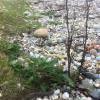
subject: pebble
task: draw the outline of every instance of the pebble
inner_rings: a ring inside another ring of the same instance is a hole
[[[49,100],[48,97],[44,97],[43,100]]]
[[[58,100],[58,95],[55,95],[55,94],[51,96],[51,100]]]
[[[70,93],[66,92],[62,94],[62,98],[65,100],[67,100],[69,98],[69,94]]]
[[[90,54],[96,56],[97,55],[97,51],[95,49],[91,49],[90,52]]]
[[[87,99],[85,100],[92,100],[92,98],[91,97],[87,97]]]
[[[82,64],[81,63],[76,61],[72,62],[78,67]]]
[[[85,60],[91,60],[91,56],[89,57],[85,57]]]
[[[34,53],[32,52],[30,52],[30,56],[33,57],[34,57]]]
[[[39,28],[41,29],[37,29],[33,34],[34,36],[40,38],[44,38],[48,37],[48,29],[44,28]]]
[[[43,100],[41,98],[37,98],[36,100]]]
[[[96,83],[94,84],[96,88],[99,88],[100,86],[100,84],[98,83]]]
[[[21,86],[21,83],[17,83],[18,88],[22,87]]]
[[[26,33],[22,33],[23,36],[26,37],[29,35]]]
[[[39,58],[40,56],[40,54],[35,54],[35,58]]]
[[[87,100],[87,97],[83,96],[82,98],[81,96],[81,100]]]
[[[50,56],[47,60],[47,62],[51,61],[52,59]]]
[[[1,98],[3,96],[1,92],[0,95]]]
[[[92,98],[90,97],[86,97],[84,96],[79,99],[81,100],[92,100]]]
[[[92,54],[91,57],[94,61],[95,57],[94,54],[93,56]]]
[[[60,89],[58,89],[54,91],[55,96],[56,95],[60,94]]]

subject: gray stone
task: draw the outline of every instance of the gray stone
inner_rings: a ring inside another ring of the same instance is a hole
[[[91,96],[97,100],[100,100],[100,89],[96,89],[90,93]]]

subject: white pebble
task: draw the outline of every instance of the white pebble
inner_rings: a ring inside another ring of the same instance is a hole
[[[51,99],[52,97],[52,100],[58,100],[58,95],[52,95]]]
[[[92,100],[92,98],[91,97],[87,97],[87,100]]]
[[[46,97],[44,97],[43,100],[50,100]]]
[[[93,84],[93,80],[89,80],[89,83],[92,84]]]
[[[91,57],[85,57],[85,60],[91,60]]]
[[[65,92],[62,96],[63,99],[65,100],[69,98],[69,93],[67,92]]]
[[[96,86],[94,87],[100,87],[100,84],[98,83],[93,84]]]
[[[36,100],[43,100],[41,98],[37,98]]]
[[[49,57],[47,60],[48,62],[52,60],[53,59]]]
[[[0,97],[2,97],[2,93],[0,93]]]
[[[87,100],[87,98],[83,96],[82,98],[81,96],[81,100]]]
[[[33,57],[34,57],[34,56],[33,52],[30,52],[30,56]]]
[[[92,98],[91,97],[87,97],[83,96],[82,98],[81,96],[81,100],[92,100]]]
[[[21,85],[19,82],[17,85],[20,89]]]
[[[56,95],[60,94],[60,89],[58,89],[54,91],[54,95],[55,93]]]

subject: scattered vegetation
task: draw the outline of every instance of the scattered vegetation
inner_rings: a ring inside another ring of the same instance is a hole
[[[15,59],[15,55],[12,54],[14,52],[15,51],[16,53],[16,50],[13,50],[11,54],[11,49],[10,51],[10,49],[5,49],[7,48],[5,47],[9,48],[6,46],[8,46],[7,42],[6,45],[4,44],[1,45],[1,40],[0,42],[0,93],[2,96],[0,98],[2,100],[7,100],[9,98],[11,100],[16,100],[14,99],[16,95],[17,94],[18,94],[20,90],[17,85],[19,82],[20,84],[19,78],[14,75],[14,72],[9,65],[9,59],[12,59],[12,58],[10,58],[11,56],[12,55],[13,55],[13,58],[14,60]],[[4,43],[3,40],[2,42]],[[12,45],[14,45],[13,43]]]
[[[20,46],[16,43],[10,43],[7,41],[3,39],[1,39],[0,42],[0,52],[4,52],[7,56],[8,54],[8,56],[10,59],[14,59],[18,57],[20,53]]]
[[[70,85],[72,88],[74,85],[71,79],[70,79],[64,74],[62,69],[60,68],[58,67],[60,66],[54,66],[58,63],[57,62],[56,60],[48,61],[45,60],[47,59],[39,58],[30,58],[28,61],[28,65],[26,66],[20,63],[21,62],[16,62],[16,64],[12,64],[12,69],[14,69],[15,73],[19,76],[20,76],[26,80],[26,84],[30,85],[31,86],[37,91],[46,91],[50,90],[49,91],[55,88],[57,88],[57,86],[62,86],[66,84],[66,85]]]
[[[23,87],[25,89],[34,89],[36,91],[40,91],[44,92],[46,91],[50,91],[60,86],[60,87],[64,85],[69,85],[70,87],[74,87],[74,83],[67,75],[63,73],[63,71],[57,64],[57,60],[47,61],[46,59],[42,58],[31,58],[27,56],[21,55],[20,46],[16,43],[10,43],[2,39],[1,41],[0,39],[0,86],[2,89],[1,91],[3,95],[2,100],[5,100],[6,98],[10,98],[10,100],[15,100],[17,94],[17,96],[23,91]],[[12,94],[13,96],[10,95]]]
[[[16,34],[24,32],[29,32],[27,31],[34,29],[32,28],[37,28],[41,26],[41,24],[37,21],[38,17],[36,16],[35,12],[32,11],[27,1],[26,3],[26,0],[18,0],[20,1],[16,0],[0,0],[0,30],[3,35],[6,34],[6,35],[9,34],[13,34],[17,33]]]

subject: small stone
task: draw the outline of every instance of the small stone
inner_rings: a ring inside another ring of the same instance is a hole
[[[52,59],[50,56],[47,60],[47,62],[51,61]]]
[[[87,99],[85,100],[92,100],[92,98],[91,97],[87,97]]]
[[[50,100],[46,97],[44,97],[43,100]]]
[[[41,98],[37,98],[36,100],[43,100]]]
[[[80,75],[79,78],[81,80],[85,79]]]
[[[100,87],[100,84],[98,83],[93,84],[96,86],[94,87],[98,87],[96,88]]]
[[[90,58],[95,59],[95,56],[93,55],[90,56],[92,57]]]
[[[72,100],[74,99],[70,97],[69,99],[68,97],[68,100]]]
[[[90,61],[91,59],[91,57],[85,57],[85,60]]]
[[[91,54],[95,56],[97,55],[97,51],[95,49],[91,49],[90,51],[90,55]]]
[[[27,33],[22,33],[23,36],[26,37],[28,36]]]
[[[1,98],[3,96],[1,92],[0,95]]]
[[[55,94],[51,96],[52,100],[58,100],[58,95],[55,95]]]
[[[37,29],[33,34],[34,36],[40,38],[44,38],[48,37],[48,29],[44,28],[39,28],[41,29]]]
[[[81,96],[81,100],[87,100],[87,98],[83,96],[82,98]]]
[[[89,83],[92,84],[93,84],[93,80],[89,80]]]
[[[60,89],[58,89],[54,91],[54,95],[55,93],[56,95],[60,94]]]
[[[35,58],[39,58],[40,55],[39,54],[35,54]]]
[[[74,70],[77,70],[77,66],[75,66],[73,65]]]
[[[81,100],[92,100],[92,98],[91,97],[87,97],[83,96],[82,98],[81,96]]]
[[[19,83],[16,85],[20,88],[21,87],[21,83]]]
[[[100,79],[97,79],[94,84],[95,87],[98,88],[100,87]]]
[[[34,53],[32,52],[30,52],[30,56],[33,57],[34,57]]]
[[[74,61],[74,65],[79,66],[82,64],[76,61]]]
[[[70,93],[67,92],[63,93],[62,98],[65,100],[67,100],[69,98],[69,94]]]
[[[86,68],[91,67],[92,66],[92,62],[90,61],[85,61],[83,67]]]

